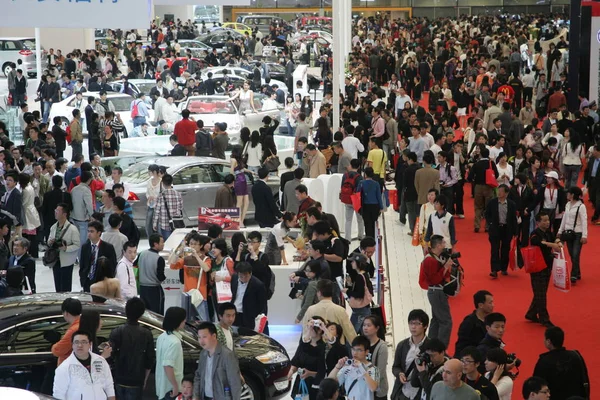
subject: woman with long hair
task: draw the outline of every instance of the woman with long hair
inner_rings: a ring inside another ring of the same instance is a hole
[[[571,282],[576,284],[576,281],[581,279],[580,259],[583,245],[587,243],[587,211],[583,199],[583,192],[578,186],[573,186],[567,190],[567,198],[568,202],[566,205],[564,214],[559,228],[557,234],[557,239],[565,243],[567,247],[572,263]]]
[[[99,312],[95,310],[83,310],[79,320],[79,330],[89,333],[91,338],[91,348],[92,352],[101,356],[106,359],[110,358],[112,352],[112,348],[108,342],[98,343],[97,334],[102,329],[102,321]]]
[[[582,161],[585,157],[584,145],[581,141],[581,138],[578,132],[572,129],[568,129],[565,132],[565,139],[567,135],[568,130],[568,140],[563,144],[562,157],[562,161],[564,174],[565,190],[577,186],[578,177],[582,167]]]
[[[379,337],[379,330],[383,327],[383,323],[380,317],[376,315],[365,316],[362,326],[362,335],[369,340],[371,349],[369,357],[370,356],[371,363],[377,367],[381,371],[387,371],[388,361],[388,346],[387,342]],[[387,374],[381,374],[378,388],[375,394],[375,400],[386,400],[387,398],[388,387]]]
[[[346,286],[344,290],[349,299],[348,302],[352,309],[351,320],[356,332],[360,332],[365,318],[371,313],[370,305],[373,298],[373,288],[368,273],[369,265],[366,256],[360,253],[352,253],[349,258],[354,273],[346,277]]]
[[[121,298],[121,294],[120,281],[114,277],[114,273],[116,266],[112,264],[110,260],[106,257],[102,256],[96,262],[96,274],[95,276],[96,282],[90,286],[90,293],[108,298]]]
[[[250,88],[250,82],[246,80],[243,84],[242,88],[238,89],[234,95],[226,101],[232,101],[239,98],[240,103],[239,104],[238,109],[241,114],[248,111],[258,112],[255,107],[254,102],[254,92]]]
[[[514,173],[513,168],[507,161],[508,157],[506,153],[500,152],[496,159],[496,164],[498,172],[498,176],[497,181],[499,186],[503,184],[506,185],[510,188],[512,182],[514,178]]]
[[[35,190],[30,183],[31,177],[27,174],[21,172],[18,176],[18,180],[22,193],[22,214],[24,218],[22,226],[22,233],[25,238],[29,240],[31,244],[29,250],[30,253],[33,258],[38,258],[38,248],[37,231],[41,226],[39,214],[35,206]]]
[[[425,242],[425,236],[427,228],[429,224],[429,220],[431,216],[435,213],[435,206],[434,204],[437,199],[439,195],[438,190],[434,189],[429,189],[427,196],[427,202],[421,206],[419,217],[418,229],[420,241],[423,251],[424,255],[427,255],[429,251],[429,247],[427,242]]]
[[[256,130],[252,132],[249,141],[245,145],[243,154],[247,157],[247,161],[248,169],[254,173],[254,174],[258,174],[258,171],[261,166],[261,160],[263,153],[263,147],[260,141],[260,133]]]
[[[564,213],[567,200],[566,192],[560,184],[558,173],[555,170],[545,174],[546,182],[545,187],[537,192],[535,197],[534,204],[538,205],[540,209],[544,211],[549,215],[551,223],[550,227],[553,233],[556,233],[560,226],[563,213]]]
[[[291,96],[288,96],[286,100],[285,112],[286,116],[286,123],[288,131],[287,135],[295,137],[295,131],[297,123],[298,115],[300,112],[300,108],[298,104],[294,100]],[[296,94],[297,99],[301,95]]]
[[[240,211],[239,227],[244,229],[244,221],[249,205],[249,199],[248,184],[246,174],[254,172],[248,169],[247,170],[243,159],[241,146],[238,145],[233,147],[230,158],[231,165],[231,169],[235,174],[234,190],[237,200],[237,206]]]
[[[301,308],[297,315],[295,322],[296,324],[300,323],[303,319],[307,309],[318,302],[317,293],[317,283],[320,278],[322,272],[320,260],[310,260],[303,270],[308,280],[307,286],[302,295],[302,299]]]
[[[343,333],[343,328],[338,324],[330,321],[327,325],[327,331],[325,335],[326,344],[327,348],[326,353],[326,369],[328,374],[334,369],[340,358],[349,357],[348,348],[342,343]]]
[[[262,164],[266,163],[269,160],[277,157],[277,147],[275,143],[273,135],[268,135],[264,137],[262,145]],[[277,169],[271,170],[270,168],[270,172],[277,172]]]

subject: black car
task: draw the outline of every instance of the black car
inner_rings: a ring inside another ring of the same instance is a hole
[[[96,310],[101,314],[102,326],[97,335],[98,343],[107,341],[112,330],[126,322],[125,302],[82,293],[44,293],[34,295],[14,297],[0,300],[0,386],[23,388],[45,394],[51,394],[54,371],[57,361],[51,352],[52,345],[58,341],[69,327],[63,318],[61,308],[62,301],[68,297],[79,298],[85,310]],[[239,360],[240,368],[246,382],[241,399],[280,399],[290,390],[287,375],[290,368],[290,359],[285,349],[278,343],[269,337],[244,328],[239,328],[234,333],[235,352]],[[195,374],[201,348],[197,340],[197,334],[191,326],[187,326],[183,334],[182,340],[184,352],[184,374]],[[150,329],[155,339],[164,332],[162,328],[162,316],[151,312],[146,312],[139,323]],[[154,388],[155,379],[152,373],[144,394],[144,399],[156,399]]]
[[[212,48],[220,49],[226,47],[227,42],[230,38],[234,40],[240,39],[243,40],[245,36],[236,31],[228,29],[218,29],[203,35],[199,36],[196,40],[200,41],[204,43]]]

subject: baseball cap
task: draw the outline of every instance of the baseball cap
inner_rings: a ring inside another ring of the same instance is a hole
[[[552,178],[557,181],[559,180],[559,177],[557,172],[556,171],[552,171],[544,175],[547,177]]]

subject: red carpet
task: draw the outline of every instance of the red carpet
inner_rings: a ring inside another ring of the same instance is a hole
[[[470,196],[470,186],[465,185],[465,220],[456,219],[457,241],[456,249],[462,253],[461,263],[465,270],[465,285],[459,295],[450,302],[454,326],[449,352],[453,355],[458,327],[463,318],[474,310],[472,297],[475,292],[482,289],[490,291],[494,296],[495,310],[504,314],[508,318],[504,338],[507,352],[516,354],[522,361],[521,372],[514,385],[513,398],[522,398],[521,394],[522,382],[532,374],[539,355],[546,351],[544,344],[544,327],[524,320],[524,316],[529,306],[532,296],[529,276],[523,271],[509,271],[510,276],[501,276],[493,281],[488,275],[490,271],[489,253],[490,249],[487,233],[473,233],[474,209],[473,200]],[[597,267],[597,261],[600,257],[600,227],[590,225],[589,230],[588,243],[582,247],[582,279],[567,293],[560,292],[552,287],[552,281],[548,293],[548,309],[552,322],[565,331],[565,347],[569,349],[576,348],[581,352],[587,364],[591,381],[592,394],[591,398],[595,398],[594,393],[599,393],[600,377],[593,372],[600,370],[600,359],[597,352],[598,334],[600,327],[600,305],[595,294],[600,282],[600,271]],[[588,215],[592,212],[588,202]]]

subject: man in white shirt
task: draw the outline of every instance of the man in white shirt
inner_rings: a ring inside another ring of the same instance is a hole
[[[345,151],[349,153],[353,159],[358,159],[358,152],[362,152],[365,150],[363,145],[359,139],[353,136],[355,129],[354,125],[347,125],[344,129],[346,136],[342,141],[342,145]]]
[[[425,142],[426,148],[426,150],[430,150],[432,147],[436,142],[433,135],[430,134],[429,130],[430,128],[429,123],[425,122],[420,125],[420,133]],[[437,156],[437,153],[433,155]],[[411,116],[412,118],[412,113]]]
[[[490,155],[489,157],[491,161],[495,161],[499,154],[503,152],[504,152],[503,145],[504,147],[505,142],[505,138],[504,136],[500,136],[497,141],[495,145],[490,148]]]
[[[176,111],[176,107],[174,104],[174,98],[170,94],[167,98],[167,103],[163,106],[162,111],[162,116],[164,121],[168,124],[173,127],[178,120],[179,116]]]
[[[429,148],[433,153],[435,158],[437,159],[438,153],[442,150],[441,145],[445,142],[445,138],[443,134],[437,134],[435,138],[435,143]]]
[[[404,88],[399,88],[398,90],[398,94],[396,98],[395,103],[396,116],[398,117],[403,109],[406,102],[410,103],[412,108],[412,100],[406,93]]]
[[[123,255],[119,261],[116,268],[116,278],[119,279],[122,297],[125,299],[129,299],[137,296],[138,294],[136,280],[133,267],[133,263],[137,256],[137,246],[132,242],[127,242],[123,247]],[[117,251],[120,249],[114,249]]]

